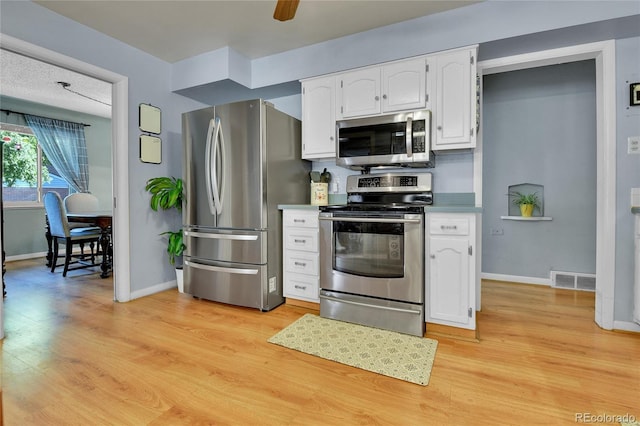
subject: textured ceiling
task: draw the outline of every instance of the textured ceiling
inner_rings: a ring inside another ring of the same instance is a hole
[[[111,104],[111,84],[106,82],[36,60],[2,49],[0,53],[0,94],[11,97],[42,104],[103,117],[111,117],[111,107],[104,104]],[[58,81],[69,83],[68,90],[62,88]],[[85,96],[93,98],[88,100]],[[68,91],[72,90],[80,94]],[[1,104],[0,108],[4,108]]]

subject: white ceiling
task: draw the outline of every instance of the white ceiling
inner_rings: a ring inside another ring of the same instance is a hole
[[[188,0],[96,0],[92,1],[46,0],[35,2],[55,12],[110,36],[170,63],[227,46],[252,59],[317,43],[391,24],[472,4],[478,1],[421,0],[302,0],[292,21],[280,22],[272,18],[276,0],[237,0],[233,1],[207,0],[192,1]],[[69,89],[109,104],[111,96],[110,84],[6,51],[0,50],[0,94],[43,104],[110,118],[111,107],[63,89],[57,82],[62,81],[70,83]]]
[[[472,4],[478,1],[419,0],[301,0],[293,20],[281,22],[272,18],[277,0],[237,0],[233,1],[211,0],[192,1],[188,0],[159,1],[155,0],[99,0],[91,1],[45,0],[35,2],[53,11],[171,63],[206,52],[227,46],[252,59],[325,41],[375,28]]]

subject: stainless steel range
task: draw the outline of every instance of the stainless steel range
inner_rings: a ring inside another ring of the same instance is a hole
[[[432,175],[428,173],[387,173],[349,176],[347,180],[348,205],[322,206],[320,215],[320,316],[421,336],[425,332],[424,297],[424,206],[432,204]]]

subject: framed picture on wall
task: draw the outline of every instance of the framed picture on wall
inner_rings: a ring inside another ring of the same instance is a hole
[[[149,104],[145,104],[141,103],[139,106],[139,128],[141,131],[156,134],[161,134],[161,112],[160,108],[153,106]]]
[[[635,82],[637,83],[631,83],[630,86],[630,106],[640,106],[640,82]]]

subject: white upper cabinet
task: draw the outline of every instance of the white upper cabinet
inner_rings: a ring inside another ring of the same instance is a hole
[[[338,76],[339,84],[338,91],[340,108],[338,112],[338,118],[345,118],[378,114],[381,110],[381,105],[380,92],[381,88],[380,81],[381,76],[379,67],[373,67],[345,73]]]
[[[434,97],[430,100],[433,116],[433,150],[451,149],[474,148],[476,144],[476,98],[477,94],[476,73],[476,47],[432,55],[427,58],[429,70],[428,76],[429,84],[429,93]]]
[[[426,65],[424,57],[420,59],[398,62],[383,66],[382,69],[382,108],[383,112],[418,109],[424,108],[426,103]]]
[[[432,113],[432,150],[442,150],[474,148],[476,144],[476,58],[477,46],[468,47],[405,60],[401,60],[340,73],[302,80],[302,159],[324,159],[335,158],[336,134],[336,120],[423,109],[430,109]]]
[[[373,115],[391,112],[424,108],[426,104],[426,63],[424,58],[399,61],[380,66],[361,69],[338,75],[338,118],[347,118]]]
[[[331,158],[335,157],[335,107],[336,103],[335,94],[335,76],[329,76],[302,81],[302,159],[310,159]]]

